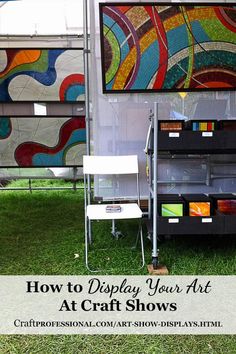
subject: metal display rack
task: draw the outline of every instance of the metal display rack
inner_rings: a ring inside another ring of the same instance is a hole
[[[218,131],[203,133],[205,132],[187,131],[181,131],[177,133],[177,138],[165,131],[159,131],[158,112],[158,104],[154,103],[154,113],[150,115],[150,125],[149,134],[146,151],[148,155],[149,175],[149,210],[148,214],[149,218],[148,227],[148,231],[151,235],[152,243],[152,264],[154,269],[157,269],[159,263],[158,254],[158,240],[160,235],[200,235],[204,234],[219,235],[236,234],[236,220],[235,215],[229,215],[221,214],[217,212],[213,215],[208,217],[193,216],[167,217],[159,216],[158,211],[158,185],[172,183],[173,181],[162,181],[158,180],[158,159],[168,156],[172,160],[176,158],[185,159],[191,157],[200,158],[204,157],[206,160],[206,177],[205,181],[195,180],[190,181],[176,180],[174,184],[196,184],[210,186],[213,179],[221,178],[236,178],[236,173],[224,174],[219,175],[212,173],[211,154],[228,154],[236,152],[235,131]],[[221,163],[224,165],[236,164],[236,162]]]
[[[0,48],[9,48],[58,48],[58,45],[64,48],[83,48],[85,85],[85,102],[59,102],[61,101],[35,102],[45,105],[49,111],[54,110],[58,107],[58,110],[55,116],[68,116],[73,115],[79,117],[80,114],[85,114],[86,128],[86,154],[90,155],[91,144],[90,119],[89,102],[90,98],[89,93],[89,59],[90,55],[89,34],[89,0],[83,0],[83,35],[76,34],[68,35],[63,34],[53,35],[2,35],[0,38]],[[77,170],[83,166],[54,166],[67,169],[72,168],[73,172],[71,178],[66,176],[59,177],[43,174],[36,177],[33,173],[18,175],[13,171],[19,169],[26,169],[25,167],[17,166],[11,166],[12,172],[8,174],[0,174],[0,191],[7,191],[28,190],[31,192],[35,190],[75,190],[84,188],[77,185],[78,179],[82,179],[82,175],[78,177]],[[15,117],[21,116],[26,117],[37,116],[34,113],[34,102],[32,101],[1,102],[0,107],[0,115],[5,116],[5,115]],[[32,180],[45,180],[48,179],[59,180],[63,179],[71,181],[71,186],[65,187],[32,187]],[[28,180],[28,187],[8,187],[1,182],[22,179]],[[23,109],[24,105],[31,114],[25,114]],[[16,104],[18,110],[17,115],[13,113]],[[46,115],[42,115],[42,119],[53,115],[49,113]],[[89,189],[91,193],[92,186],[89,179]],[[3,171],[9,168],[0,166]],[[38,166],[36,167],[44,169],[43,167]]]

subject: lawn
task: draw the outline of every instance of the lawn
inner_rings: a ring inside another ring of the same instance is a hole
[[[232,336],[177,336],[125,335],[121,336],[115,335],[102,335],[91,336],[77,335],[67,336],[60,335],[56,336],[4,336],[0,337],[0,353],[3,354],[89,354],[236,354],[236,339]]]
[[[53,191],[1,191],[0,198],[1,207],[0,228],[0,264],[1,274],[18,275],[32,274],[51,275],[77,275],[90,274],[86,269],[84,263],[84,214],[83,189],[75,190]],[[0,354],[25,353],[64,353],[68,354],[77,353],[115,353],[155,353],[159,354],[192,353],[213,353],[232,354],[236,353],[236,342],[234,336],[149,336],[145,335],[113,336],[60,336],[0,336]],[[200,236],[194,237],[176,237],[166,241],[160,245],[160,262],[166,264],[172,275],[190,274],[215,275],[231,275],[236,274],[236,240],[235,236],[219,237]],[[136,232],[134,223],[126,223],[122,231],[127,236],[117,241],[112,239],[110,235],[110,225],[95,222],[94,229],[96,234],[94,246],[90,253],[91,264],[104,268],[103,274],[147,274],[146,268],[140,270],[139,266],[141,258],[139,249],[135,250],[131,249]],[[53,181],[33,181],[31,185],[58,186],[69,186],[69,182]],[[151,242],[145,239],[145,250],[147,263],[151,261]],[[28,181],[11,182],[11,187],[28,186]],[[99,247],[104,247],[109,250],[98,250]]]
[[[65,275],[90,274],[86,269],[84,263],[84,206],[82,185],[78,184],[79,189],[75,192],[71,190],[33,191],[1,191],[0,196],[1,209],[0,226],[0,249],[1,255],[0,264],[1,274],[52,274]],[[225,237],[201,235],[202,236],[177,236],[160,244],[160,262],[166,264],[172,275],[190,274],[209,275],[229,275],[236,274],[236,236],[223,236]],[[94,222],[94,244],[90,252],[90,263],[96,267],[100,267],[104,269],[101,274],[147,274],[146,268],[140,270],[139,266],[141,258],[139,248],[134,250],[132,247],[136,236],[136,223],[128,222],[118,225],[126,237],[117,241],[112,238],[110,232],[111,227],[110,223]],[[68,187],[73,185],[69,182],[47,180],[45,181],[33,181],[32,186],[38,185],[46,187]],[[145,251],[147,263],[151,262],[151,243],[145,236]],[[28,182],[24,180],[10,183],[12,187],[28,187]],[[144,236],[146,234],[144,226]]]

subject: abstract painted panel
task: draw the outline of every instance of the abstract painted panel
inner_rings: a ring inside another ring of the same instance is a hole
[[[80,49],[29,49],[11,48],[9,49],[0,49],[0,102],[23,101],[45,102],[50,101],[84,101],[84,82],[83,51]]]
[[[82,166],[82,157],[85,153],[86,147],[85,117],[35,117],[0,117],[0,167],[47,167]]]
[[[190,202],[189,205],[189,215],[192,216],[210,216],[210,212],[211,208],[210,202]]]
[[[192,4],[150,3],[105,3],[100,4],[101,52],[102,56],[103,88],[103,93],[138,92],[213,90],[231,90],[236,88],[236,8],[235,4],[210,4],[196,3]]]

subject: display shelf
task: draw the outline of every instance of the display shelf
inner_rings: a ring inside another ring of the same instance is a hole
[[[204,132],[198,131],[184,131],[174,132],[158,131],[158,152],[167,151],[181,154],[185,154],[189,153],[194,154],[200,153],[204,154],[215,153],[222,154],[226,149],[228,153],[236,153],[236,145],[235,132],[221,131]]]
[[[224,140],[224,149],[229,152],[236,152],[236,141],[235,137],[236,133],[235,131],[222,131]]]
[[[159,235],[225,235],[236,234],[236,219],[235,215],[231,215],[221,214],[211,207],[210,210],[210,216],[160,216],[160,203],[162,198],[158,193],[158,183],[160,183],[158,176],[158,161],[163,157],[170,153],[172,159],[176,158],[176,154],[183,155],[183,158],[188,158],[192,155],[204,155],[208,156],[212,154],[236,154],[236,148],[235,130],[223,121],[214,122],[214,126],[210,127],[206,126],[208,130],[203,131],[203,126],[199,126],[198,130],[193,130],[198,128],[193,126],[193,122],[183,123],[180,128],[175,126],[172,130],[166,130],[172,128],[167,125],[161,126],[162,120],[158,120],[158,103],[154,103],[154,114],[150,116],[151,123],[150,128],[151,133],[148,137],[148,149],[145,149],[149,155],[149,171],[150,169],[149,184],[150,193],[149,200],[149,221],[147,225],[148,233],[149,237],[152,241],[152,261],[154,269],[157,267],[159,255],[158,248]],[[206,185],[208,186],[210,182],[211,171],[209,165],[206,175]],[[201,185],[201,181],[196,181],[200,189]],[[236,123],[235,120],[230,122],[235,127]],[[186,181],[187,185],[193,181]],[[229,179],[229,174],[224,176]],[[168,183],[168,181],[161,181],[163,183]]]
[[[163,235],[188,235],[192,234],[196,235],[213,234],[221,234],[232,233],[229,227],[226,231],[225,216],[220,216],[198,217],[185,216],[177,218],[162,217],[158,216],[157,221],[158,234]],[[230,223],[235,218],[235,216],[227,216]],[[236,228],[236,221],[235,226]]]
[[[165,235],[177,236],[180,235],[229,235],[236,234],[236,220],[235,215],[216,215],[208,217],[189,217],[187,216],[176,218],[163,217],[157,216],[157,221],[158,235],[162,236]],[[150,220],[147,220],[146,225],[149,236],[153,234],[152,224]]]
[[[224,216],[225,224],[225,233],[228,234],[236,234],[236,215],[226,215]]]

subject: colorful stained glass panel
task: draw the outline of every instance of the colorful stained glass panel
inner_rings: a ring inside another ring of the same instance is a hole
[[[84,101],[84,91],[85,93],[84,82],[83,49],[34,49],[11,48],[7,49],[0,49],[0,102],[31,101],[37,102],[58,101],[65,101],[70,102],[79,101]]]
[[[103,79],[103,89],[105,93],[114,92],[179,91],[219,89],[230,90],[235,89],[236,85],[236,8],[235,4],[208,4],[196,3],[188,4],[184,3],[174,4],[152,2],[143,4],[137,3],[123,4],[125,3],[100,3],[101,44]]]
[[[85,117],[38,117],[0,117],[0,167],[53,167],[76,166],[82,166],[82,158],[86,151],[86,142],[85,121]]]

